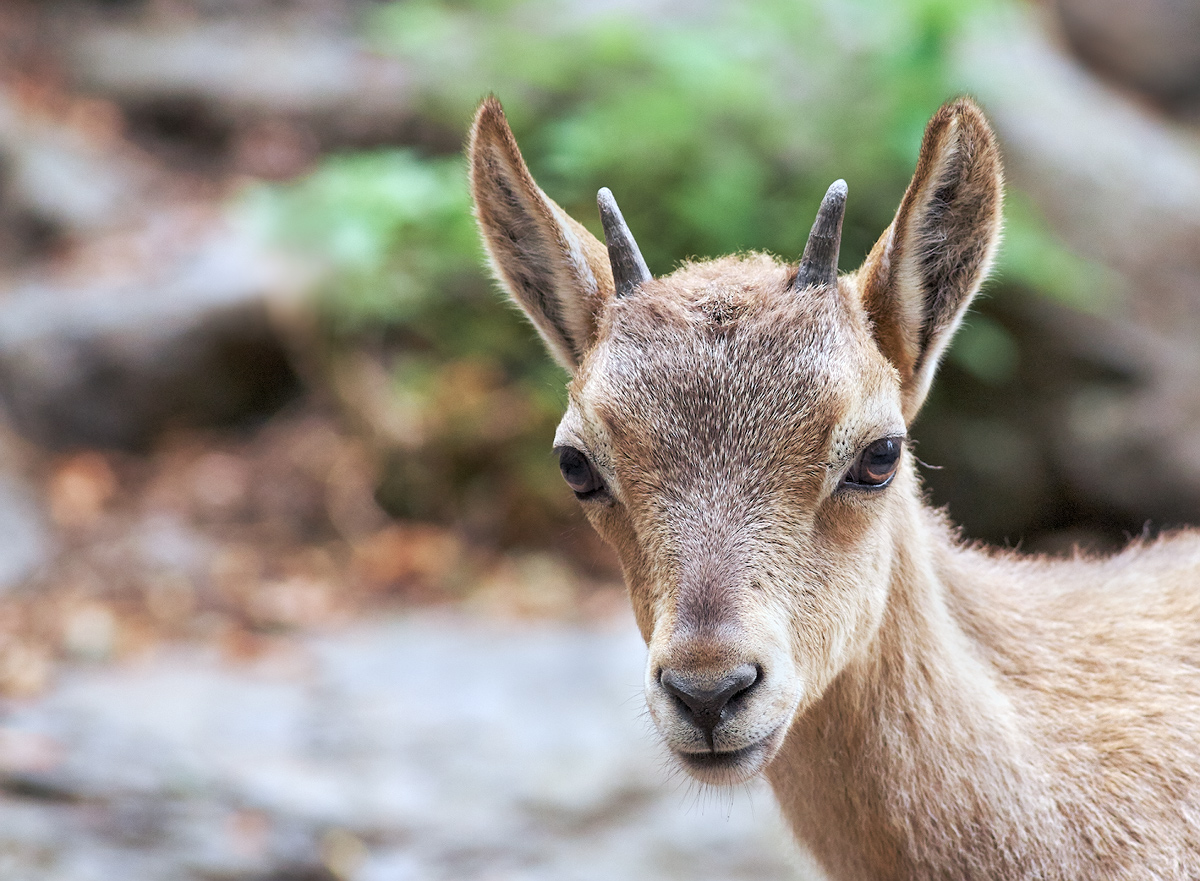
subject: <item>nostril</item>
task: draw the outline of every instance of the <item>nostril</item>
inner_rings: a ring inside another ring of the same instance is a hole
[[[730,697],[739,695],[753,688],[761,677],[761,666],[756,664],[743,664],[735,670],[731,676],[732,681],[731,685],[734,689],[731,693]]]
[[[765,675],[761,664],[754,664],[754,677],[746,687],[746,692],[756,687],[763,682]]]
[[[664,690],[678,701],[695,723],[711,738],[711,732],[722,720],[725,711],[736,698],[744,697],[761,679],[763,669],[757,664],[744,664],[719,677],[690,676],[670,669],[663,669],[659,675],[659,681]]]

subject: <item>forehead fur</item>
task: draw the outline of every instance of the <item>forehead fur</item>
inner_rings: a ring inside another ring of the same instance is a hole
[[[733,323],[754,310],[756,305],[769,305],[770,298],[789,285],[796,273],[795,266],[784,266],[767,254],[751,253],[744,255],[735,255],[707,261],[685,263],[672,274],[647,285],[639,293],[643,294],[640,305],[644,306],[652,304],[659,309],[675,305],[691,322],[719,327]]]
[[[790,290],[796,270],[760,253],[685,265],[672,275],[646,283],[632,296],[612,301],[603,316],[599,339],[573,386],[573,396],[592,418],[602,423],[626,469],[637,470],[640,483],[680,486],[673,475],[684,462],[693,473],[727,479],[732,475],[786,468],[793,478],[806,470],[817,474],[828,463],[831,436],[843,415],[887,378],[887,371],[872,344],[866,322],[845,281],[840,289]]]

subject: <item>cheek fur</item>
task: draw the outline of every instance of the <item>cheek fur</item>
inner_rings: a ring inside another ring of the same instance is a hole
[[[779,595],[779,613],[790,621],[791,651],[798,674],[805,682],[804,695],[806,703],[816,698],[856,654],[865,648],[879,628],[888,593],[888,567],[893,557],[886,527],[886,505],[846,504],[831,498],[819,509],[802,541],[791,554],[784,552],[770,567],[777,575],[776,591]]]
[[[656,623],[658,600],[655,589],[658,581],[629,518],[621,505],[589,505],[585,507],[587,517],[600,536],[616,551],[630,598],[636,621],[644,641],[649,643]]]

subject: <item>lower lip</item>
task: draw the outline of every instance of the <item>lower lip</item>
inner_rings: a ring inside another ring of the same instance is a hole
[[[724,771],[737,770],[752,764],[756,773],[760,764],[764,745],[760,742],[734,751],[712,753],[708,752],[701,753],[677,752],[679,759],[689,768],[699,772]]]

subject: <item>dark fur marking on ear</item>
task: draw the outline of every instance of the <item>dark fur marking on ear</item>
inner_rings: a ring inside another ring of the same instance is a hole
[[[543,239],[544,235],[517,191],[510,184],[509,177],[502,172],[507,166],[489,150],[486,154],[486,161],[490,169],[498,172],[489,176],[489,182],[498,196],[492,210],[504,211],[498,223],[488,222],[488,227],[510,244],[514,254],[519,254],[521,259],[515,262],[517,270],[512,263],[504,263],[503,271],[510,276],[516,294],[528,309],[540,315],[577,359],[582,355],[579,343],[572,338],[564,322],[560,307],[553,295],[554,277],[552,268],[546,265],[540,249],[528,247],[533,241]]]
[[[970,170],[977,161],[972,151],[978,149],[975,144],[966,143],[941,172],[941,181],[930,198],[917,236],[919,260],[923,282],[924,322],[920,337],[920,352],[915,370],[922,367],[932,343],[953,321],[985,259],[989,245],[987,238],[961,233],[961,228],[969,227],[976,218],[990,215],[995,210],[995,197],[989,188],[971,179]]]

